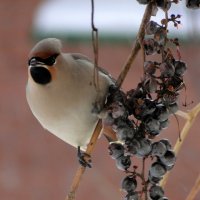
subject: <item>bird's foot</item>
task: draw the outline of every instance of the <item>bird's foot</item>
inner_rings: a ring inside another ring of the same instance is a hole
[[[84,167],[88,167],[91,168],[91,166],[92,168],[91,161],[92,163],[91,156],[86,153],[81,151],[80,146],[78,146],[78,154],[77,154],[80,165]]]

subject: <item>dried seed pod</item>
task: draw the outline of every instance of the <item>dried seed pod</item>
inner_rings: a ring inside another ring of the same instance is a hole
[[[187,68],[187,66],[185,62],[181,61],[175,61],[175,65],[174,63],[175,67],[175,74],[179,76],[183,76]]]
[[[145,61],[144,64],[144,72],[148,74],[153,75],[156,71],[156,67],[154,63],[155,62],[149,61]]]
[[[168,1],[162,0],[156,0],[157,6],[163,10],[166,11],[164,10],[169,10],[171,6],[171,1],[167,0]]]
[[[149,77],[146,81],[145,79],[144,86],[145,88],[148,93],[153,93],[157,91],[158,83],[156,79],[157,78],[151,77]]]
[[[175,68],[174,67],[171,63],[167,62],[164,62],[160,64],[159,69],[160,67],[161,77],[166,78],[172,77],[173,76],[175,72]]]
[[[155,40],[151,38],[146,38],[148,39],[144,39],[143,43],[146,55],[152,55],[156,53],[159,49],[159,45],[158,44]]]
[[[186,0],[186,4],[187,8],[193,9],[197,9],[200,8],[200,0]]]
[[[144,5],[149,3],[150,0],[137,0],[140,4],[144,4]]]
[[[166,31],[163,27],[159,27],[161,28],[158,28],[154,35],[154,39],[157,41],[159,45],[164,45],[165,40],[166,36]]]
[[[154,21],[149,21],[146,26],[146,29],[145,30],[147,35],[151,35],[155,34],[159,27],[159,25]]]

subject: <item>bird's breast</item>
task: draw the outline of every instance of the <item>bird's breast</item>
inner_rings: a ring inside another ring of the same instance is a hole
[[[95,100],[95,95],[93,96],[92,94],[86,97],[83,93],[83,87],[81,91],[72,91],[51,87],[51,84],[44,87],[39,87],[35,84],[30,83],[27,87],[27,100],[30,107],[34,115],[45,129],[46,129],[64,141],[76,147],[81,145],[83,149],[87,144],[92,134],[98,119],[96,115],[92,113],[93,104]]]

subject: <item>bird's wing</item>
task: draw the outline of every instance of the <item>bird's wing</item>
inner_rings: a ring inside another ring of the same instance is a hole
[[[92,61],[86,56],[82,54],[78,53],[72,53],[71,56],[72,56],[74,60],[85,60],[92,63]]]
[[[112,128],[108,126],[104,126],[103,129],[104,135],[107,139],[110,142],[117,141],[116,133],[112,130]],[[74,60],[81,60],[90,62],[92,65],[93,63],[87,56],[77,53],[72,53],[71,55]],[[113,84],[117,83],[116,82],[116,81],[104,68],[98,67],[98,70],[102,73],[106,75],[112,80]]]
[[[82,60],[87,61],[93,64],[93,62],[86,56],[82,54],[78,53],[72,53],[71,55],[74,60]],[[116,81],[108,72],[108,71],[103,68],[98,66],[98,70],[102,73],[108,76],[113,82],[114,84]]]

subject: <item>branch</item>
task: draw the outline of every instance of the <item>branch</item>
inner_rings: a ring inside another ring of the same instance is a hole
[[[120,88],[122,84],[125,79],[126,76],[130,69],[132,64],[136,57],[140,49],[141,48],[140,43],[143,39],[145,34],[145,29],[146,25],[149,21],[152,13],[153,8],[153,4],[151,1],[147,6],[144,13],[142,21],[140,26],[139,31],[137,35],[135,44],[132,50],[131,49],[131,53],[128,58],[125,64],[124,65],[122,70],[118,78],[117,83],[117,84]]]
[[[187,200],[193,200],[196,196],[198,193],[200,189],[200,174],[199,174],[197,179],[196,180],[196,181],[193,187],[192,188],[192,189],[186,199]]]
[[[99,56],[98,49],[99,49],[98,46],[99,46],[98,41],[98,30],[95,26],[94,21],[94,0],[91,0],[91,19],[92,35],[92,41],[94,56],[94,67],[93,82],[95,87],[98,93],[99,91],[99,81],[98,64],[98,54]]]
[[[149,3],[146,8],[141,24],[139,31],[137,35],[136,41],[135,45],[132,50],[117,80],[117,85],[120,87],[125,79],[126,76],[131,67],[131,66],[137,55],[141,47],[140,46],[140,41],[144,38],[145,32],[145,27],[148,22],[150,19],[153,7],[153,3]],[[85,171],[85,168],[81,166],[78,169],[74,178],[71,185],[69,194],[67,195],[66,200],[74,200],[76,191],[77,190],[82,176]],[[102,129],[102,122],[100,119],[97,124],[94,132],[87,147],[86,153],[90,156],[92,152],[99,136]],[[93,0],[91,0],[92,4],[92,17],[94,14],[94,7]],[[95,29],[93,21],[92,22],[92,26],[93,30]],[[96,52],[95,50],[94,53]]]
[[[85,171],[85,167],[81,166],[80,165],[73,179],[70,189],[70,191],[65,200],[74,200],[75,198],[75,193],[78,188],[81,178]],[[93,134],[87,147],[86,153],[90,156],[95,146],[97,140],[101,132],[102,128],[102,122],[100,119],[97,124]]]
[[[182,112],[178,112],[179,115],[186,119],[187,119],[187,120],[181,132],[181,142],[178,138],[176,142],[176,143],[174,147],[174,151],[177,156],[179,152],[179,149],[180,151],[182,145],[186,138],[189,133],[190,128],[192,127],[195,120],[200,111],[200,103],[198,103],[192,110],[187,113],[180,111]],[[163,188],[165,186],[169,176],[169,171],[164,177],[160,184]]]
[[[185,111],[178,110],[175,114],[187,120],[189,120],[189,116],[188,113],[184,112]]]

